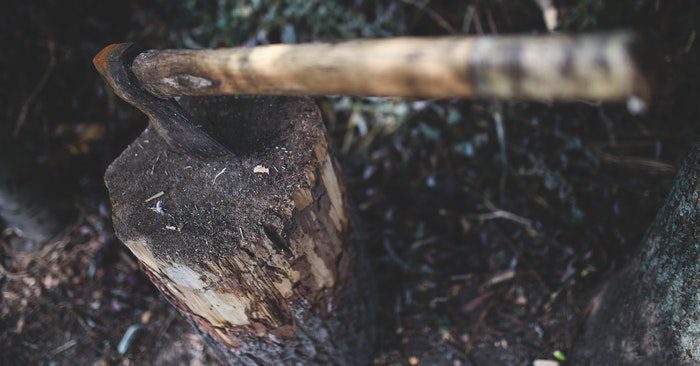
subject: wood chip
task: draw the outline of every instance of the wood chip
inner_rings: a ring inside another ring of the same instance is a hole
[[[261,165],[258,165],[254,167],[253,172],[257,174],[269,174],[269,169]]]
[[[164,191],[159,191],[161,192],[157,193],[154,195],[145,200],[144,202],[148,202],[155,199],[160,197],[164,195]]]
[[[55,349],[52,353],[54,356],[59,354],[71,348],[77,344],[78,343],[74,340],[69,340],[69,341]]]
[[[487,288],[503,282],[508,281],[514,278],[515,276],[515,271],[510,270],[506,270],[498,273],[488,280],[483,286]]]
[[[462,310],[469,313],[474,311],[478,307],[484,303],[487,299],[491,297],[494,293],[492,290],[491,292],[487,292],[473,299],[466,304],[462,306]]]
[[[559,366],[559,362],[554,360],[536,359],[538,360],[534,360],[533,365],[534,366]]]

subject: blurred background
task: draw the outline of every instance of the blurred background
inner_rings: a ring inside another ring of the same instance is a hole
[[[649,35],[662,59],[665,77],[649,110],[641,116],[630,115],[625,106],[578,102],[549,104],[538,103],[333,97],[316,98],[340,161],[361,225],[361,233],[371,252],[380,290],[380,339],[374,361],[376,365],[529,365],[539,359],[564,363],[579,333],[587,302],[596,289],[629,260],[671,186],[674,172],[700,131],[700,45],[696,43],[700,5],[694,0],[464,0],[342,0],[198,0],[170,1],[4,0],[0,5],[0,210],[0,365],[48,365],[217,364],[199,337],[139,271],[136,260],[115,237],[110,224],[110,204],[102,179],[106,166],[145,128],[147,119],[108,90],[91,64],[92,57],[108,43],[136,41],[150,48],[203,48],[412,35],[540,33],[635,29]]]

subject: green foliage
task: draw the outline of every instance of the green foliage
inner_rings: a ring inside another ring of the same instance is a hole
[[[553,353],[553,355],[557,360],[562,362],[567,360],[567,358],[565,354],[560,350],[555,350]]]
[[[182,30],[181,38],[185,46],[192,48],[198,48],[210,46],[250,45],[282,42],[289,43],[364,37],[378,37],[405,34],[406,25],[404,8],[391,1],[370,1],[344,2],[317,0],[220,0],[216,2],[197,0],[178,1],[158,0],[161,5],[164,19],[169,19],[169,28]]]
[[[588,30],[597,28],[599,22],[600,14],[604,10],[605,2],[602,0],[582,0],[572,7],[571,14],[566,20],[564,27],[568,29]]]
[[[647,0],[618,0],[614,1],[596,0],[579,0],[573,3],[566,12],[566,16],[563,18],[562,27],[564,30],[577,31],[590,31],[633,26],[641,9],[652,5],[652,2]]]

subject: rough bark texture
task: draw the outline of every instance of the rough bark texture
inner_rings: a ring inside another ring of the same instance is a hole
[[[697,227],[700,223],[700,144],[696,144],[678,173],[675,184],[666,202],[643,240],[642,251],[633,263],[608,284],[591,302],[591,311],[583,336],[576,346],[574,357],[574,365],[700,365],[700,231]]]
[[[112,202],[114,226],[118,236],[138,258],[144,270],[167,298],[207,336],[229,363],[238,365],[281,364],[368,364],[372,352],[373,334],[372,296],[364,281],[368,273],[358,243],[351,238],[352,225],[344,187],[337,165],[328,151],[328,144],[319,112],[311,100],[307,98],[194,98],[180,101],[196,119],[215,125],[235,154],[205,161],[169,151],[160,136],[148,128],[109,168],[105,178]]]

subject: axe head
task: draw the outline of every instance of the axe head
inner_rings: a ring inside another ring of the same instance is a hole
[[[168,146],[177,152],[205,159],[213,158],[229,154],[229,149],[214,138],[205,130],[203,125],[196,122],[187,111],[182,108],[177,101],[172,98],[165,99],[157,97],[146,90],[131,70],[131,65],[134,59],[142,50],[132,43],[111,44],[100,51],[93,59],[93,63],[107,84],[114,90],[115,94],[148,116],[150,124],[154,129],[166,142]]]

